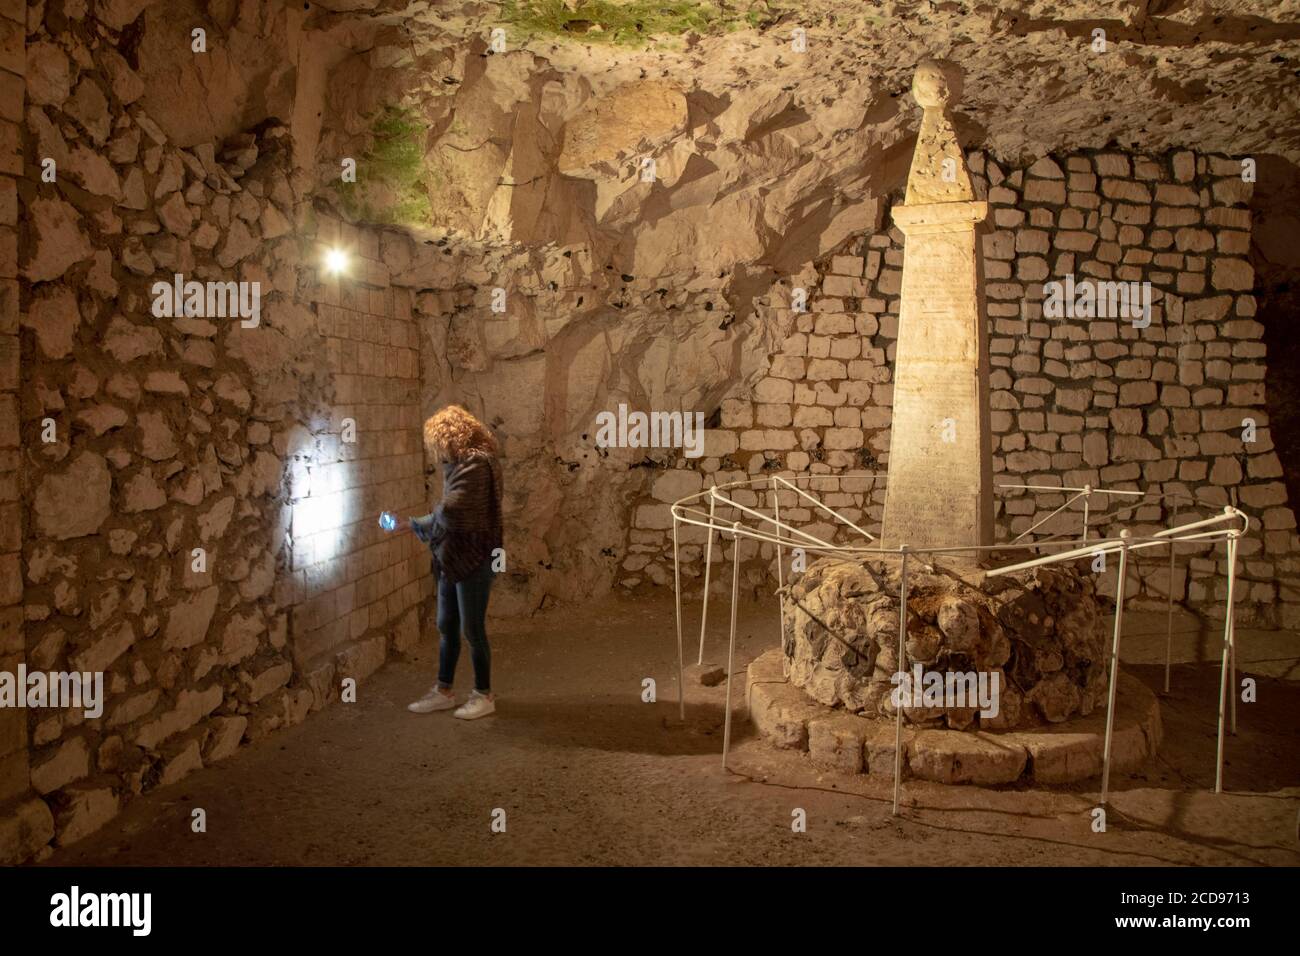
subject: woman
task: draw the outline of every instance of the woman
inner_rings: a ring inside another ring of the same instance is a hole
[[[409,529],[431,548],[433,571],[437,579],[437,626],[441,636],[437,683],[420,699],[407,706],[412,712],[427,713],[455,708],[454,717],[473,720],[494,713],[495,702],[490,689],[490,652],[484,623],[494,571],[493,566],[502,546],[501,475],[496,442],[490,430],[462,407],[448,405],[424,424],[424,440],[427,453],[443,464],[443,494],[441,502],[431,514],[399,521],[397,530]],[[476,685],[464,704],[457,708],[451,688],[459,656],[461,631],[469,644]]]

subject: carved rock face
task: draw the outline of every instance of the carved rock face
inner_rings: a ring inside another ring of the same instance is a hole
[[[978,709],[951,704],[904,706],[905,720],[914,725],[964,730],[1004,730],[1084,716],[1103,701],[1106,689],[1105,645],[1092,578],[1068,568],[1045,568],[972,583],[954,572],[909,566],[908,625],[902,666],[898,666],[898,569],[896,561],[861,564],[822,558],[789,587],[786,598],[783,644],[789,679],[817,702],[870,716],[893,717],[892,678],[897,671],[948,674],[997,674],[998,712],[995,717],[980,717]]]

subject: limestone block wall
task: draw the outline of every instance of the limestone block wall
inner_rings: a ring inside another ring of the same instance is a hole
[[[417,605],[428,592],[428,557],[413,538],[386,538],[374,522],[380,509],[422,511],[424,462],[419,436],[419,375],[409,288],[392,283],[380,247],[402,248],[409,240],[317,218],[286,127],[272,121],[219,141],[180,146],[141,107],[142,81],[117,51],[117,30],[87,17],[85,29],[54,31],[37,16],[29,27],[25,110],[5,101],[4,123],[22,117],[20,163],[0,149],[1,172],[17,174],[16,213],[4,212],[0,330],[0,669],[103,673],[105,709],[97,718],[72,708],[0,709],[0,860],[22,859],[90,834],[135,796],[174,781],[339,698],[345,678],[362,679],[417,637]],[[178,275],[206,290],[185,315],[161,308],[158,283],[173,287]],[[322,273],[323,251],[342,247],[352,260],[340,277]],[[247,315],[222,308],[224,289],[255,309]]]
[[[324,274],[311,291],[335,396],[327,429],[298,447],[289,471],[292,557],[281,583],[281,600],[291,607],[292,656],[314,693],[314,707],[337,693],[343,677],[366,677],[384,662],[390,632],[398,649],[409,648],[418,636],[417,605],[432,594],[428,550],[412,535],[391,536],[378,527],[376,517],[384,509],[405,515],[426,513],[417,327],[413,318],[411,289],[394,287],[380,252],[380,233],[323,218],[317,229],[318,245],[343,250],[351,261],[346,276]]]
[[[979,152],[969,157],[979,195],[991,202],[991,232],[983,239],[990,339],[994,484],[1085,485],[1196,495],[1216,505],[1233,500],[1260,519],[1241,547],[1243,619],[1293,626],[1300,618],[1296,525],[1270,432],[1264,389],[1265,353],[1250,261],[1251,184],[1242,180],[1239,160],[1181,152],[1159,157],[1106,152],[1043,158],[1027,168],[1009,169]],[[903,257],[902,235],[892,228],[854,241],[819,264],[820,283],[809,291],[807,312],[776,311],[779,340],[764,376],[738,386],[723,404],[710,455],[696,462],[680,457],[635,507],[621,583],[626,587],[671,579],[671,541],[665,502],[713,483],[774,474],[816,476],[811,487],[852,520],[879,526],[884,488],[869,477],[887,469],[891,432],[891,382]],[[1151,283],[1151,326],[1137,329],[1128,318],[1048,318],[1043,311],[1044,282],[1093,279]],[[1223,599],[1222,550],[1181,554],[1173,585],[1175,599],[1196,606]],[[1019,493],[999,499],[1000,539],[1016,536],[1065,502],[1064,495]],[[1128,587],[1137,605],[1163,606],[1169,585],[1166,558],[1139,560]],[[822,516],[789,493],[782,497],[783,516],[821,535],[838,533]],[[1173,521],[1172,505],[1156,501],[1133,512],[1126,525],[1141,534]],[[769,586],[775,577],[772,548],[745,543],[754,557],[744,576],[750,586]],[[686,580],[700,576],[700,555],[692,534]],[[1078,509],[1047,528],[1078,527]],[[1248,420],[1255,424],[1254,441],[1243,441]],[[754,506],[760,497],[742,493],[740,503]]]

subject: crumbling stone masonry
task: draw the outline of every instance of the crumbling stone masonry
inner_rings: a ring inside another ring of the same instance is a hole
[[[792,585],[783,605],[782,647],[788,681],[820,704],[871,717],[890,717],[896,712],[892,696],[900,672],[910,674],[917,665],[940,674],[981,674],[997,681],[998,712],[981,715],[969,696],[961,705],[939,699],[932,706],[914,702],[903,707],[907,723],[959,730],[1002,730],[1086,716],[1103,704],[1108,683],[1104,631],[1099,628],[1093,576],[1062,567],[1032,569],[974,583],[949,571],[929,572],[924,565],[909,570],[908,631],[904,646],[905,660],[899,665],[899,570],[898,561],[857,562],[828,557],[814,562]]]

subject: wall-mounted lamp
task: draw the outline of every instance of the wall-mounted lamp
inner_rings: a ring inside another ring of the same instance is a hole
[[[346,272],[348,265],[348,256],[346,252],[339,248],[335,247],[327,250],[325,254],[324,263],[327,272],[334,275],[340,275]]]

